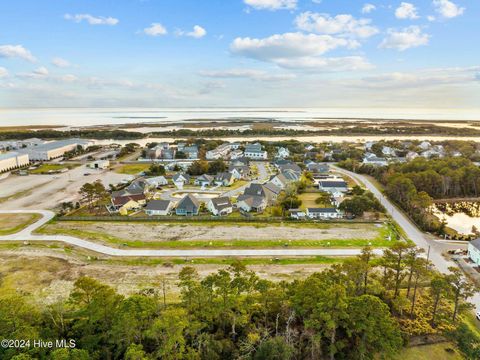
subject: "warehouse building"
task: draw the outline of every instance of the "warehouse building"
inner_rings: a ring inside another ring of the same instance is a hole
[[[29,158],[28,154],[22,154],[15,152],[9,152],[4,154],[0,154],[0,173],[18,168],[29,164]]]
[[[62,157],[64,154],[77,148],[77,146],[86,147],[90,144],[90,141],[78,139],[70,139],[64,140],[51,142],[40,145],[30,148],[22,149],[21,152],[22,153],[28,154],[30,161],[46,161],[57,158]]]

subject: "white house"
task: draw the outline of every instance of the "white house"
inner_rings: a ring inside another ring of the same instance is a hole
[[[219,198],[214,198],[210,200],[207,204],[207,209],[215,216],[224,216],[229,214],[233,212],[233,207],[228,197],[217,197]]]
[[[148,202],[145,208],[145,213],[149,216],[164,216],[169,215],[169,214],[172,209],[174,204],[172,201],[168,200],[153,200],[149,202]]]
[[[362,163],[364,164],[378,166],[384,166],[388,165],[388,161],[384,158],[379,157],[372,153],[366,153],[364,157]]]
[[[411,161],[420,156],[417,152],[411,151],[409,151],[406,156],[407,161]]]
[[[431,143],[427,141],[423,141],[419,146],[422,150],[426,150],[430,148],[431,147]]]
[[[254,143],[256,144],[247,144],[245,148],[245,152],[244,153],[245,157],[252,159],[264,159],[264,160],[268,158],[268,154],[267,152],[263,150],[262,145],[258,143]]]
[[[468,245],[468,256],[473,262],[476,266],[480,266],[480,238],[477,239],[469,242]]]
[[[227,158],[227,157],[231,150],[231,147],[229,143],[225,143],[212,150],[206,152],[206,159],[208,160],[223,159]]]
[[[323,179],[318,182],[319,191],[320,190],[327,192],[331,194],[335,197],[339,197],[343,194],[347,192],[348,192],[348,185],[343,179],[339,178],[330,178],[328,179]]]
[[[190,176],[187,174],[182,173],[178,173],[173,176],[172,180],[175,186],[179,189],[183,189],[184,185],[189,183],[190,181]]]
[[[342,217],[342,214],[335,208],[307,208],[306,212],[306,216],[311,219],[322,219],[326,220],[331,219],[337,219]]]
[[[278,148],[276,156],[278,158],[280,158],[284,159],[289,157],[290,155],[290,153],[288,149],[289,148],[281,147],[279,148]]]
[[[147,178],[144,179],[147,184],[151,187],[156,188],[156,187],[168,185],[168,180],[163,176],[159,176],[155,177]]]

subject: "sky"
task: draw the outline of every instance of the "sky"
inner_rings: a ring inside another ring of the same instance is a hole
[[[0,16],[0,108],[77,107],[302,107],[441,108],[459,109],[480,108],[480,0],[419,0],[403,1],[379,0],[357,1],[335,0],[28,0],[2,1]]]

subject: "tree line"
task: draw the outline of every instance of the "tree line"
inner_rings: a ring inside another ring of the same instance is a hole
[[[427,159],[420,157],[406,163],[396,163],[383,167],[362,164],[354,160],[342,161],[339,165],[349,170],[373,176],[384,186],[387,195],[410,215],[413,219],[423,230],[443,233],[444,225],[440,220],[430,213],[429,209],[434,199],[451,198],[476,197],[480,196],[480,168],[468,159],[461,157]]]
[[[170,302],[172,285],[164,278],[158,278],[158,285],[129,296],[120,295],[111,287],[86,276],[77,279],[68,298],[49,304],[40,303],[31,296],[11,290],[0,293],[0,337],[10,339],[74,339],[77,347],[56,349],[34,348],[0,349],[0,359],[129,359],[286,359],[364,359],[391,358],[415,336],[436,334],[448,337],[457,342],[460,349],[470,360],[480,357],[480,341],[474,332],[463,326],[461,316],[469,307],[466,301],[473,289],[463,278],[458,269],[453,269],[451,274],[443,275],[433,271],[418,249],[406,243],[397,243],[381,257],[375,258],[370,248],[365,248],[360,255],[301,280],[274,282],[262,278],[238,261],[201,279],[194,267],[184,267],[180,272],[176,285],[180,290],[180,299]]]

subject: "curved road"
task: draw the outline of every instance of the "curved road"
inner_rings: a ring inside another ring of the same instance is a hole
[[[367,177],[332,165],[331,167],[335,169],[336,172],[342,173],[364,184],[366,188],[374,194],[385,208],[390,215],[406,233],[407,237],[411,239],[416,245],[416,246],[425,250],[425,254],[429,254],[429,258],[438,270],[444,273],[449,273],[448,267],[452,266],[456,267],[457,265],[453,262],[446,260],[442,255],[443,248],[441,244],[427,238],[424,233],[420,230],[407,218],[405,214],[398,209],[394,204],[383,195]]]
[[[55,215],[53,212],[44,210],[20,210],[4,211],[0,210],[0,213],[16,214],[23,213],[38,213],[42,215],[41,219],[16,234],[4,236],[0,236],[0,241],[46,241],[61,242],[107,255],[125,257],[217,257],[240,256],[258,257],[291,256],[354,256],[361,253],[361,249],[258,249],[225,249],[227,250],[215,249],[162,250],[143,249],[137,250],[112,248],[104,245],[70,236],[60,235],[33,235],[32,232],[52,219]],[[382,254],[382,249],[375,249],[374,253],[378,255]]]

